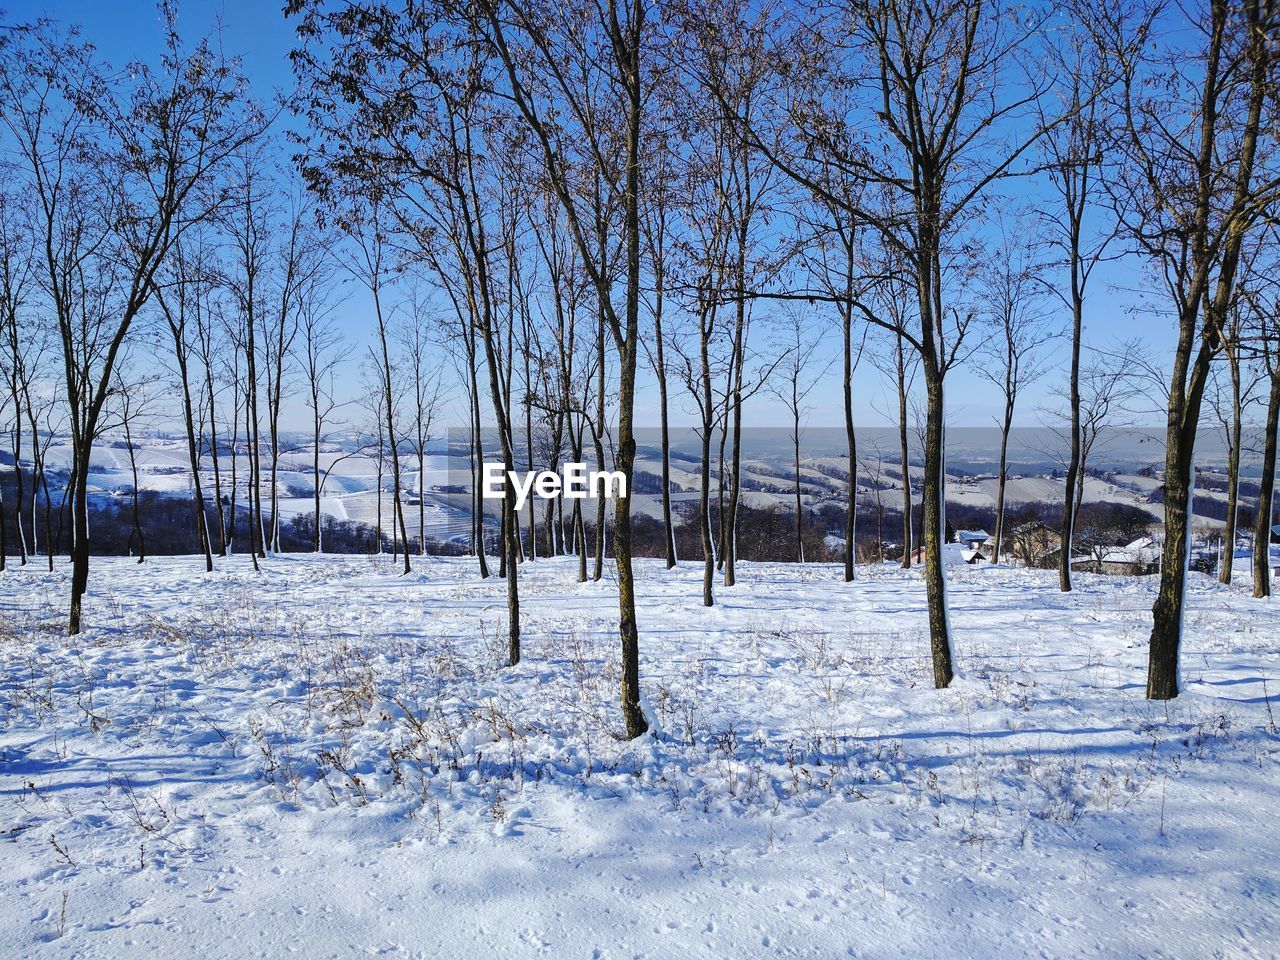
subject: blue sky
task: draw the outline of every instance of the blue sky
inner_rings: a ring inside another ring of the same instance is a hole
[[[224,48],[240,55],[258,97],[269,100],[277,90],[290,90],[293,80],[287,56],[294,40],[291,27],[284,17],[278,0],[262,3],[245,0],[187,0],[180,5],[179,25],[187,37],[205,33],[216,20],[221,23]],[[1172,346],[1173,316],[1157,308],[1163,299],[1134,257],[1101,268],[1090,289],[1086,326],[1086,343],[1103,348],[1121,339],[1141,337],[1148,341],[1154,354],[1162,358]],[[8,18],[23,20],[43,15],[82,26],[106,60],[119,64],[135,58],[153,60],[161,48],[163,35],[157,6],[144,0],[108,3],[97,0],[60,0],[56,2],[10,2],[6,8]],[[998,407],[996,393],[971,369],[960,368],[952,377],[948,404],[950,417],[955,426],[989,426]],[[1049,374],[1031,388],[1021,402],[1017,423],[1029,426],[1040,425],[1042,407],[1059,405],[1065,392],[1066,342],[1057,345]],[[894,406],[876,369],[864,363],[855,380],[858,422],[881,426]],[[840,377],[837,362],[813,393],[808,421],[814,427],[834,427],[842,424]],[[787,411],[763,393],[751,401],[750,421],[759,427],[786,424]],[[355,337],[367,337],[372,328],[368,305],[358,298],[346,302],[342,311]],[[649,377],[638,401],[637,421],[646,425],[657,425],[657,393]],[[693,423],[692,408],[673,391],[672,416],[676,423]],[[1145,309],[1134,310],[1141,290],[1150,291]],[[1068,319],[1063,309],[1054,316],[1064,329]],[[835,350],[839,340],[834,334],[826,339]],[[358,389],[358,377],[352,370],[352,389]],[[1026,184],[1025,190],[1040,190],[1039,185]]]

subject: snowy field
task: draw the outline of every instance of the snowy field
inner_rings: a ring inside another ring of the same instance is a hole
[[[1060,595],[1052,573],[960,567],[948,571],[960,677],[947,692],[930,684],[922,586],[917,574],[878,567],[845,586],[835,566],[744,565],[739,585],[702,609],[699,566],[641,565],[642,685],[660,734],[629,743],[618,740],[615,584],[577,584],[573,561],[541,561],[521,568],[525,662],[503,670],[505,586],[476,580],[469,560],[419,560],[411,577],[398,577],[390,559],[278,557],[258,576],[238,557],[206,577],[195,559],[95,560],[85,636],[61,637],[67,575],[28,568],[0,575],[0,837],[0,953],[5,956],[822,957],[1267,957],[1280,953],[1280,736],[1280,606],[1194,576],[1184,657],[1185,695],[1166,705],[1143,699],[1152,579],[1081,577],[1077,593]]]

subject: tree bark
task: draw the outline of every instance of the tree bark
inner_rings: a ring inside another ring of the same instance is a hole
[[[896,341],[896,352],[899,418],[899,440],[903,487],[902,528],[903,549],[901,563],[902,568],[908,569],[912,566],[913,516],[913,501],[910,472],[907,388],[903,345],[901,335]]]
[[[1237,533],[1240,453],[1242,426],[1241,374],[1234,347],[1229,347],[1228,361],[1230,369],[1232,392],[1232,408],[1230,428],[1227,481],[1228,485],[1228,500],[1223,539],[1223,555],[1218,578],[1224,585],[1232,582],[1234,550]]]
[[[841,306],[842,319],[843,377],[843,408],[848,454],[848,476],[845,527],[844,582],[851,582],[855,579],[857,492],[857,450],[853,414],[852,381],[853,372],[852,351],[852,302],[847,302]],[[852,256],[849,261],[848,281],[852,281]],[[847,286],[846,291],[850,296],[852,292]]]
[[[1277,434],[1280,429],[1280,357],[1270,374],[1270,386],[1264,436],[1264,448],[1260,484],[1260,493],[1256,512],[1253,541],[1253,596],[1259,598],[1269,597],[1271,593],[1271,580],[1270,549],[1276,474]]]
[[[926,364],[927,409],[922,500],[924,547],[924,577],[927,597],[931,655],[935,687],[942,688],[948,687],[954,676],[943,561],[943,547],[945,536],[944,495],[944,472],[945,468],[943,384],[940,377],[930,374]]]

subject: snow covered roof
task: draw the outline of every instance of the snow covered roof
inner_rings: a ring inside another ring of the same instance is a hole
[[[1160,547],[1151,537],[1142,537],[1125,546],[1113,548],[1102,553],[1100,560],[1104,563],[1148,565],[1158,563],[1160,556]]]

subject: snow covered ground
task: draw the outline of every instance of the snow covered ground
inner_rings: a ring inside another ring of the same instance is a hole
[[[541,561],[521,568],[525,662],[504,670],[504,585],[477,581],[468,560],[418,559],[412,576],[398,577],[390,559],[274,557],[259,576],[239,557],[205,577],[195,559],[95,560],[84,636],[61,637],[67,575],[28,568],[0,575],[0,873],[0,954],[18,956],[774,957],[1275,956],[1280,949],[1280,833],[1273,824],[1280,758],[1280,605],[1195,577],[1187,621],[1184,696],[1166,705],[1142,697],[1153,579],[1081,577],[1075,594],[1059,595],[1051,573],[1003,568],[952,567],[950,599],[961,678],[946,692],[930,686],[921,581],[916,573],[876,567],[845,586],[835,566],[743,565],[739,584],[702,609],[698,565],[641,564],[642,685],[660,734],[629,743],[617,739],[615,585],[578,583],[572,561]]]

